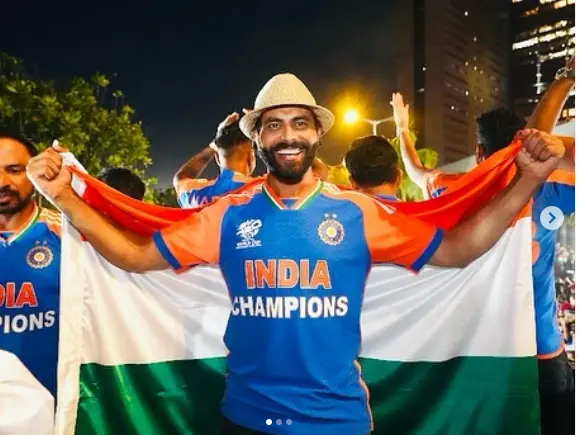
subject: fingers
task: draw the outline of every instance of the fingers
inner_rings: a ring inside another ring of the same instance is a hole
[[[564,145],[560,139],[550,134],[534,129],[525,129],[517,133],[516,137],[522,140],[525,152],[534,160],[545,161],[552,157],[559,158],[563,156],[565,152]]]
[[[27,166],[27,171],[32,178],[38,179],[42,178],[48,180],[52,180],[60,173],[62,166],[62,159],[58,152],[53,148],[49,148],[30,160]]]

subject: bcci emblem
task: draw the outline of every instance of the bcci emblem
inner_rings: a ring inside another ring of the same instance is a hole
[[[42,245],[37,245],[31,249],[28,253],[26,257],[27,264],[32,268],[37,269],[42,269],[48,267],[51,263],[53,259],[53,254],[49,247]]]
[[[335,246],[339,244],[343,241],[345,232],[343,225],[338,221],[336,220],[337,216],[336,214],[328,215],[330,214],[325,214],[324,217],[325,218],[318,227],[318,234],[321,240],[328,245]]]

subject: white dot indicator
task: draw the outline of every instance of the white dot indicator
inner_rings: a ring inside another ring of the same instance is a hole
[[[291,425],[292,424],[292,420],[291,419],[287,419],[286,422],[287,425]]]
[[[282,420],[281,419],[277,419],[276,422],[277,425],[281,425],[282,424]]]
[[[271,424],[272,426],[272,421],[271,419],[267,419],[266,421],[266,425],[270,426]]]

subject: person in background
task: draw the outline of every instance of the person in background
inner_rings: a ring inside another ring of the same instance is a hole
[[[216,135],[212,142],[201,151],[188,160],[177,172],[174,177],[173,183],[178,199],[179,205],[183,208],[193,208],[210,203],[217,197],[224,195],[252,181],[251,174],[255,171],[256,161],[251,140],[244,135],[239,128],[239,115],[234,112],[229,115],[218,125]],[[211,160],[215,160],[220,170],[219,175],[213,179],[199,178],[209,164]]]
[[[533,225],[533,249],[532,253],[534,302],[539,375],[539,391],[541,406],[542,435],[565,435],[574,433],[575,408],[574,403],[574,371],[565,352],[565,342],[557,320],[557,306],[554,271],[557,232],[544,227],[541,222],[541,213],[548,206],[558,207],[565,216],[575,211],[574,137],[557,137],[565,147],[565,154],[558,163],[557,168],[533,195],[532,217]],[[418,157],[408,130],[409,124],[409,109],[399,94],[393,94],[392,103],[397,129],[401,142],[401,154],[409,177],[431,197],[439,196],[454,182],[464,174],[447,174],[423,168]],[[486,113],[477,119],[477,135],[476,158],[478,165],[496,152],[508,146],[514,138],[516,132],[525,124],[524,120],[512,112],[505,109],[498,109]],[[557,76],[555,81],[544,96],[527,123],[527,127],[538,126],[549,129],[554,126],[566,99],[574,85],[574,58]],[[523,133],[536,143],[543,133],[536,129],[526,128]]]
[[[126,195],[138,200],[142,201],[145,195],[146,187],[141,178],[128,169],[117,167],[112,167],[104,169],[97,178],[101,181]]]
[[[39,207],[34,200],[34,189],[26,174],[26,166],[31,158],[37,154],[33,144],[16,132],[0,132],[0,321],[0,349],[13,354],[55,399],[57,391],[57,363],[59,328],[60,287],[61,213]]]
[[[395,149],[388,140],[381,136],[366,136],[355,140],[351,145],[346,153],[344,160],[347,169],[350,174],[350,182],[353,188],[360,191],[384,199],[397,201],[396,193],[401,183],[403,174],[398,164],[398,156]]]

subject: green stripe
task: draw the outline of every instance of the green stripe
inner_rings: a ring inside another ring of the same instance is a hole
[[[34,224],[38,219],[38,216],[39,218],[41,212],[41,208],[35,205],[35,209],[34,216],[29,222],[22,230],[17,233],[14,234],[8,241],[8,245],[9,245],[13,243],[24,235]]]
[[[318,185],[316,187],[309,195],[305,197],[302,201],[295,209],[296,210],[302,209],[308,203],[322,190],[323,184],[321,181],[318,181]]]
[[[431,435],[435,434],[458,435],[486,433],[496,435],[539,435],[539,410],[537,390],[537,369],[535,357],[521,358],[463,357],[440,363],[423,362],[409,363],[362,359],[363,376],[371,390],[371,401],[375,422],[375,434]],[[225,359],[215,359],[180,361],[138,365],[106,366],[91,364],[81,366],[81,385],[76,435],[124,435],[131,434],[154,435],[188,434],[199,435],[219,435],[219,407],[224,387]]]

